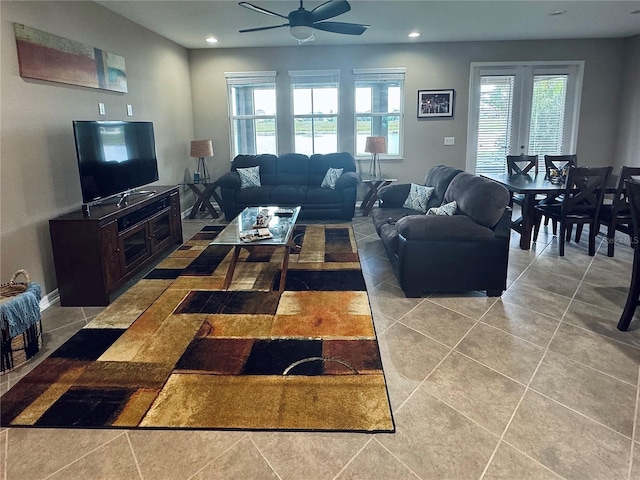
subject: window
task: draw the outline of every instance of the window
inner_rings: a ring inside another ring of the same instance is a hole
[[[275,72],[226,72],[225,76],[227,81],[231,139],[231,159],[240,154],[259,154],[266,153],[277,154],[277,129]]]
[[[355,150],[357,155],[368,155],[365,151],[366,136],[382,136],[386,138],[388,156],[400,157],[402,153],[403,135],[403,91],[406,68],[390,68],[388,69],[362,69],[354,70],[354,75],[356,142]]]
[[[553,64],[536,63],[528,65],[494,65],[472,64],[472,76],[467,169],[479,173],[506,173],[506,155],[558,155],[575,153],[583,62],[568,62]]]
[[[291,71],[289,74],[292,93],[293,115],[294,152],[310,155],[316,153],[324,154],[338,151],[339,91],[339,71]]]

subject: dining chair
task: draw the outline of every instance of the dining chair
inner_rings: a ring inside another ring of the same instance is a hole
[[[507,171],[508,175],[529,175],[532,169],[534,174],[537,175],[538,171],[538,155],[527,155],[521,154],[519,155],[507,155],[506,158]],[[524,203],[524,195],[515,193],[511,193],[510,208],[515,204],[522,206]]]
[[[600,224],[607,226],[607,240],[608,244],[607,255],[610,257],[614,257],[615,234],[617,230],[632,237],[633,233],[632,221],[630,205],[628,195],[626,189],[626,182],[634,177],[640,177],[640,167],[633,167],[623,166],[618,180],[618,184],[611,204],[603,204],[600,214]]]
[[[506,159],[507,161],[507,170],[509,175],[521,175],[528,174],[533,169],[536,175],[538,172],[538,155],[526,155],[522,154],[520,155],[507,155]]]
[[[549,178],[550,169],[554,169],[562,171],[563,169],[573,167],[577,167],[577,154],[571,154],[569,155],[544,155],[545,169],[546,178]]]
[[[554,169],[557,170],[562,171],[569,168],[577,166],[577,154],[570,154],[568,155],[544,155],[545,175],[546,180],[550,178],[550,170]],[[561,200],[557,197],[559,196],[549,195],[545,198],[540,200],[542,203],[549,204],[557,203]],[[555,220],[552,220],[552,227],[553,235],[557,235],[557,225]],[[550,218],[545,216],[545,227],[547,226]]]
[[[589,256],[595,256],[595,240],[599,225],[599,215],[603,200],[607,181],[613,167],[580,167],[570,168],[560,202],[551,204],[538,203],[535,207],[534,228],[533,241],[536,242],[543,214],[559,222],[560,227],[559,250],[559,255],[564,257],[565,241],[570,241],[571,228],[574,224],[577,226],[576,241],[578,241],[583,225],[589,224]]]
[[[627,331],[632,320],[636,309],[640,303],[640,181],[631,180],[627,180],[626,185],[631,215],[631,221],[633,234],[631,239],[634,250],[634,255],[630,286],[625,307],[618,323],[617,328],[622,331]]]

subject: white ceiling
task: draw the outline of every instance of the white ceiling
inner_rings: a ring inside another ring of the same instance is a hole
[[[628,1],[585,1],[473,0],[469,1],[393,0],[350,0],[351,11],[330,21],[370,24],[370,28],[361,36],[342,35],[315,30],[315,41],[308,44],[327,45],[433,42],[454,41],[543,39],[629,37],[640,33],[640,14],[629,14],[640,9],[640,0]],[[144,0],[124,1],[109,0],[95,2],[189,49],[284,46],[295,46],[298,42],[290,37],[286,28],[240,34],[237,30],[286,23],[286,20],[242,8],[237,1],[166,1]],[[284,15],[298,8],[299,1],[265,0],[250,0],[253,4]],[[316,0],[305,0],[304,7],[309,10],[325,2]],[[218,43],[212,46],[204,42],[207,35],[218,38]],[[417,40],[406,37],[412,31],[418,31],[422,34]],[[548,14],[566,9],[566,14],[552,17]]]

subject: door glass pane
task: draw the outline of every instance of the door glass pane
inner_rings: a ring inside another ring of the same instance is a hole
[[[533,82],[533,92],[529,136],[529,146],[528,151],[530,155],[558,155],[563,154],[566,97],[568,75],[535,75]]]
[[[480,84],[480,96],[476,158],[476,173],[506,173],[506,156],[509,151],[511,140],[511,133],[513,118],[513,93],[515,76],[510,75],[504,76],[482,76]]]

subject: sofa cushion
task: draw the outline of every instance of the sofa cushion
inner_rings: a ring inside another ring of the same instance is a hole
[[[343,198],[342,191],[314,186],[308,186],[306,193],[306,204],[323,205],[341,203]]]
[[[443,204],[439,207],[434,207],[430,208],[426,213],[428,215],[439,215],[450,216],[455,215],[457,208],[457,204],[455,200],[451,202]]]
[[[510,195],[507,189],[501,185],[489,179],[464,172],[453,178],[445,194],[445,202],[457,201],[458,213],[467,215],[481,225],[492,229],[498,223],[510,201]]]
[[[432,168],[425,177],[424,185],[435,188],[429,200],[428,208],[437,207],[443,204],[445,193],[450,183],[454,177],[463,172],[462,170],[444,165],[439,165]]]
[[[288,153],[280,156],[277,160],[277,185],[308,185],[309,171],[309,157],[302,154]]]
[[[247,205],[258,206],[262,205],[265,206],[270,204],[271,190],[275,187],[271,186],[263,186],[259,188],[250,188],[237,190],[235,196],[235,203],[241,206],[249,206]]]
[[[478,224],[471,217],[464,215],[445,216],[431,215],[413,215],[404,217],[398,220],[396,227],[399,233],[408,240],[425,241],[464,242],[470,242],[491,240],[494,236],[493,232],[491,229]]]
[[[236,170],[240,177],[240,189],[250,188],[254,188],[261,187],[260,178],[259,166],[254,166],[256,167],[240,168]]]
[[[235,171],[239,168],[244,168],[256,166],[260,166],[260,175],[261,185],[275,185],[277,180],[276,174],[277,168],[277,158],[275,155],[267,154],[262,154],[260,155],[239,155],[235,157],[232,163],[231,170]]]
[[[381,207],[386,208],[401,208],[410,192],[411,184],[391,184],[379,189],[378,197],[382,202]]]
[[[399,235],[395,225],[386,224],[388,225],[382,225],[380,231],[380,237],[385,247],[392,252],[397,255],[399,246]]]
[[[355,161],[350,153],[344,152],[339,153],[323,154],[314,154],[310,157],[309,166],[309,176],[307,184],[310,186],[320,186],[328,169],[331,168],[343,168],[343,173],[348,172],[355,172],[356,168]]]
[[[409,193],[402,207],[418,211],[424,213],[427,211],[427,204],[429,199],[433,192],[434,188],[411,183]]]
[[[307,186],[301,185],[277,185],[272,188],[270,196],[270,203],[274,205],[302,205],[305,203]]]
[[[321,184],[321,188],[326,188],[335,189],[337,181],[344,169],[329,168]]]

